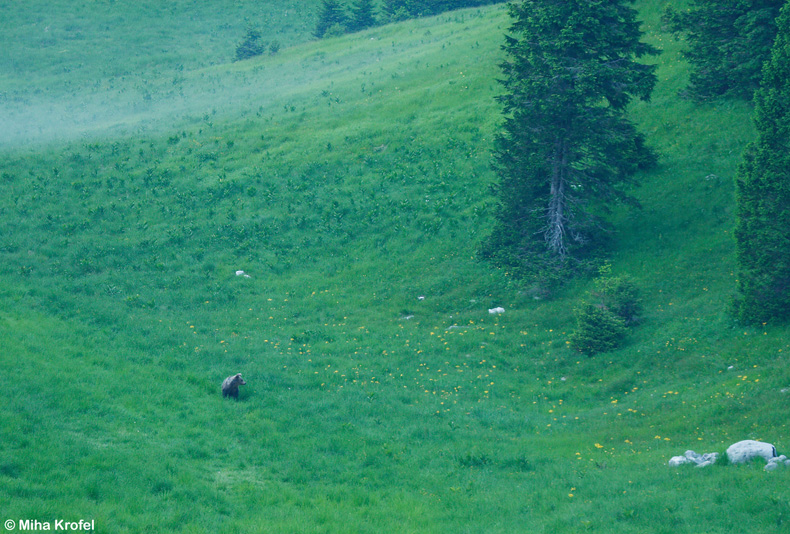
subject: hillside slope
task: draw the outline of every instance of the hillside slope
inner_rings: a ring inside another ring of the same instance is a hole
[[[111,532],[570,532],[585,530],[616,532],[783,532],[790,509],[786,470],[766,474],[759,465],[688,470],[668,469],[667,459],[688,449],[721,451],[737,439],[766,439],[785,452],[787,427],[782,417],[790,378],[784,355],[790,350],[788,328],[742,329],[727,319],[726,306],[733,287],[733,174],[742,148],[752,135],[748,106],[730,102],[696,106],[675,96],[688,75],[675,43],[660,32],[658,5],[639,2],[650,41],[664,48],[654,100],[634,107],[633,114],[662,156],[659,168],[641,177],[642,211],[618,211],[610,261],[615,272],[630,274],[644,291],[645,316],[621,350],[590,359],[566,348],[574,309],[589,283],[580,279],[552,300],[538,300],[506,274],[476,260],[476,248],[491,226],[491,138],[499,119],[495,99],[499,44],[509,22],[502,6],[462,11],[292,47],[257,60],[184,69],[176,91],[170,74],[149,80],[156,89],[142,107],[125,93],[95,92],[95,113],[73,129],[26,130],[27,144],[4,143],[0,184],[0,374],[9,386],[0,415],[6,445],[0,458],[0,489],[9,519],[95,519],[97,527]],[[238,402],[221,399],[218,384],[236,371],[248,379]]]
[[[3,17],[0,47],[5,51],[0,60],[0,143],[26,143],[46,135],[60,139],[88,129],[103,128],[131,115],[162,118],[169,106],[155,105],[165,100],[183,109],[183,100],[196,97],[184,75],[202,67],[229,64],[250,26],[259,29],[262,43],[277,42],[282,48],[312,40],[319,0],[281,1],[266,0],[198,2],[175,0],[164,3],[145,0],[135,2],[55,0],[51,1],[29,0],[25,2],[0,2]]]

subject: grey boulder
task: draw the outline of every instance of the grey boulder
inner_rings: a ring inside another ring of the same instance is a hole
[[[777,457],[777,453],[776,449],[772,444],[750,440],[745,440],[733,444],[725,451],[730,462],[735,464],[748,462],[756,458],[762,458],[769,462],[773,458]]]

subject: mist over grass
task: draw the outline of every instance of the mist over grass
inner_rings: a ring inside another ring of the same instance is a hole
[[[264,42],[277,42],[285,48],[311,40],[318,1],[252,2],[219,1],[206,3],[178,0],[163,3],[154,1],[131,2],[110,0],[94,1],[32,1],[6,2],[3,6],[3,30],[0,34],[0,46],[4,51],[0,63],[0,143],[19,145],[26,143],[149,131],[159,119],[164,123],[187,113],[202,113],[211,100],[211,84],[194,84],[194,70],[231,63],[237,46],[249,26],[260,27]]]
[[[332,94],[358,92],[367,93],[370,98],[379,98],[385,90],[409,91],[409,84],[423,92],[422,79],[432,71],[448,76],[441,70],[452,66],[462,69],[479,61],[480,44],[463,38],[464,20],[482,17],[479,11],[464,15],[450,14],[442,18],[455,22],[433,34],[429,28],[436,26],[431,21],[411,21],[395,26],[387,26],[334,39],[282,50],[274,55],[266,55],[236,63],[186,69],[168,70],[167,65],[147,64],[142,73],[101,79],[94,84],[48,91],[32,90],[8,92],[0,102],[0,143],[13,146],[50,141],[95,140],[103,136],[154,135],[168,129],[208,122],[219,113],[225,120],[265,115],[274,116],[284,110],[304,111],[305,105],[294,106],[324,92]],[[422,57],[436,57],[437,51],[450,46],[463,46],[469,53],[466,58],[432,65],[420,62]],[[500,15],[493,27],[487,15],[488,27],[500,29],[503,22]],[[402,75],[413,79],[400,79]]]

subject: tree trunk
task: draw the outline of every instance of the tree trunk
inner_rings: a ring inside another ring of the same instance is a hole
[[[550,199],[547,212],[548,226],[545,233],[546,241],[550,249],[560,257],[564,258],[567,252],[565,241],[567,217],[566,212],[566,196],[565,192],[567,184],[568,161],[566,140],[557,138],[555,142],[551,164],[552,171],[550,189]]]

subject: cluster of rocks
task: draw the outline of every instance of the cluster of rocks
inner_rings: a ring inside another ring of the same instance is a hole
[[[697,453],[692,450],[687,450],[683,456],[676,456],[671,458],[667,464],[671,467],[676,467],[681,465],[694,463],[698,467],[705,467],[711,465],[717,461],[719,454],[715,452],[702,454]]]
[[[772,444],[750,440],[744,440],[731,445],[726,451],[727,458],[731,464],[747,463],[757,458],[761,458],[767,461],[765,470],[772,471],[783,465],[790,466],[790,460],[784,455],[778,456],[775,448]],[[686,464],[693,464],[697,467],[704,467],[715,464],[719,457],[719,453],[715,452],[700,454],[688,449],[683,456],[676,456],[669,459],[668,466],[675,467]]]
[[[770,459],[764,468],[767,471],[772,471],[776,469],[781,466],[790,466],[790,461],[785,455],[781,455]]]

